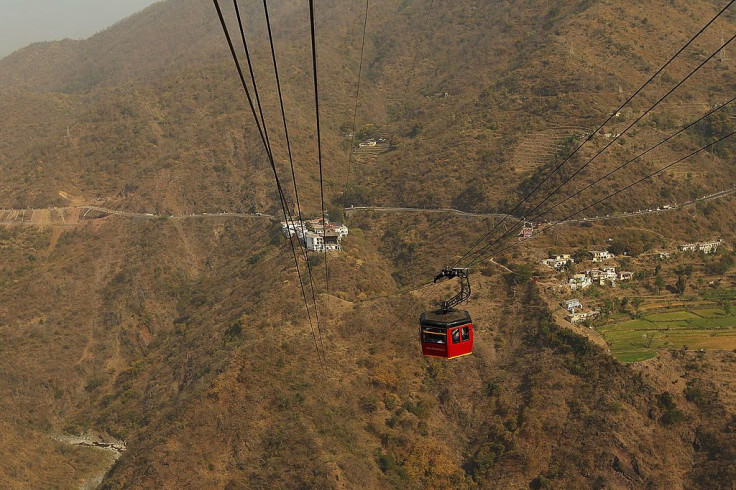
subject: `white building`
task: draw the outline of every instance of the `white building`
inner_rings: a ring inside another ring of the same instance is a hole
[[[323,234],[309,231],[307,231],[305,235],[305,243],[308,250],[312,251],[321,252],[325,250],[342,250],[340,243],[341,236],[337,233],[329,232]]]
[[[599,311],[595,311],[583,312],[573,312],[565,318],[570,322],[573,323],[581,323],[589,319],[595,318],[599,315]]]
[[[718,240],[706,242],[700,242],[685,244],[681,245],[678,247],[680,251],[693,251],[702,252],[706,254],[713,253],[717,250],[718,246],[722,243],[722,239],[719,238]]]
[[[615,257],[615,255],[610,252],[606,251],[590,251],[593,257],[592,260],[594,262],[600,262],[611,259]]]
[[[575,274],[568,282],[568,284],[572,290],[580,290],[585,289],[591,286],[592,284],[591,278],[583,274]]]
[[[347,226],[343,225],[339,225],[335,226],[333,231],[337,233],[342,237],[344,237],[348,235],[349,231]]]
[[[564,254],[560,255],[557,255],[547,259],[542,260],[541,263],[557,270],[561,270],[563,267],[569,263],[574,263],[574,261],[569,254]]]
[[[348,227],[341,224],[331,224],[328,220],[324,226],[321,219],[306,221],[281,222],[282,230],[285,236],[290,237],[295,235],[304,243],[308,250],[320,252],[326,250],[342,250],[340,242],[343,237],[348,235]]]
[[[633,277],[634,273],[629,271],[621,271],[618,275],[618,279],[621,281],[627,281],[633,279]]]
[[[562,302],[562,306],[571,313],[573,313],[576,308],[578,309],[582,309],[583,307],[579,299],[571,299]]]
[[[301,239],[302,229],[302,223],[299,221],[281,221],[282,232],[285,236],[290,237],[296,235]]]
[[[305,235],[305,243],[308,250],[313,251],[324,251],[324,244],[323,237],[319,234],[312,232],[307,232]]]
[[[602,286],[606,285],[607,280],[613,286],[615,286],[615,282],[618,278],[615,267],[607,267],[600,269],[593,269],[585,271],[585,275],[590,278],[592,282]]]

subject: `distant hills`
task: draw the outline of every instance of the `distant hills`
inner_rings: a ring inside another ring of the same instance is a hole
[[[362,24],[361,5],[321,5],[318,14],[319,62],[329,199],[339,198],[347,182],[365,190],[374,204],[419,205],[456,205],[468,210],[502,210],[524,193],[524,181],[533,182],[602,121],[714,13],[706,4],[658,3],[646,9],[622,4],[613,9],[598,2],[541,2],[532,8],[511,2],[460,2],[439,6],[411,1],[370,5],[357,130],[372,125],[393,141],[389,151],[365,160],[358,151],[350,168],[343,128],[351,126]],[[274,208],[275,202],[254,127],[212,6],[203,1],[171,1],[157,4],[87,40],[35,44],[2,60],[0,72],[3,112],[12,115],[1,122],[4,138],[1,157],[8,165],[7,182],[24,183],[4,188],[4,206],[37,206],[53,203],[57,185],[80,194],[102,194],[112,200],[126,187],[139,189],[120,205],[141,208],[168,207],[178,211],[196,208]],[[309,205],[314,207],[316,158],[313,97],[311,93],[307,13],[304,6],[276,1],[272,6],[277,51],[298,168]],[[575,180],[581,183],[667,135],[668,130],[696,117],[729,97],[733,69],[727,55],[719,56]],[[732,167],[719,159],[697,157],[657,180],[635,196],[643,206],[665,186],[682,195],[716,188],[715,183],[733,180]],[[726,15],[605,131],[614,135],[720,43],[720,33],[732,27],[732,16]],[[244,14],[278,162],[287,161],[261,11],[253,5]],[[696,144],[695,139],[684,137],[618,176],[622,182]],[[568,174],[607,141],[600,134],[560,175]],[[207,185],[207,191],[182,196],[182,189],[198,185]],[[230,11],[228,18],[235,35],[238,28]],[[240,182],[248,182],[248,192],[242,192]],[[29,115],[27,107],[43,107]]]

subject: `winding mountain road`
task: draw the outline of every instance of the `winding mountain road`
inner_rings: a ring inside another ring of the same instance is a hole
[[[224,217],[237,218],[261,218],[273,220],[278,218],[272,215],[261,213],[220,212],[214,213],[205,212],[173,215],[135,212],[108,208],[101,206],[83,205],[37,209],[0,209],[0,225],[22,224],[35,225],[73,226],[80,221],[86,220],[90,211],[117,216],[142,219],[170,219],[174,220],[195,219],[207,219]],[[555,224],[592,222],[635,217],[650,214],[662,213],[680,209],[702,202],[723,198],[736,193],[736,188],[731,188],[679,204],[663,205],[653,208],[609,215],[570,219]],[[359,206],[344,209],[347,215],[363,212],[400,213],[429,213],[436,214],[447,213],[468,218],[502,218],[510,216],[502,213],[472,213],[450,208],[423,208],[401,207]],[[516,221],[522,218],[512,216]]]
[[[642,215],[667,212],[680,209],[697,204],[697,203],[726,197],[732,194],[736,193],[736,187],[708,195],[680,204],[667,205],[667,204],[653,208],[609,215],[571,219],[559,222],[558,224],[569,223],[579,223],[636,217]],[[345,208],[346,215],[356,212],[405,212],[438,213],[450,213],[463,217],[502,218],[510,215],[499,213],[470,213],[451,208],[418,208],[396,207],[362,206]],[[523,218],[512,216],[515,219],[520,221]]]

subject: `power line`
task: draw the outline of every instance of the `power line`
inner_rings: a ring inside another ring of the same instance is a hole
[[[472,254],[476,247],[480,245],[505,221],[508,216],[512,215],[543,185],[568,161],[607,124],[646,87],[668,66],[713,23],[733,4],[736,0],[730,0],[728,4],[722,9],[707,23],[663,65],[638,89],[622,104],[608,116],[606,120],[594,131],[578,146],[539,183],[504,217],[488,232],[470,248],[468,252],[455,263],[455,266],[462,262]]]
[[[262,128],[255,109],[251,95],[249,90],[226,23],[219,4],[218,0],[213,0],[224,33],[242,85],[245,93],[260,136],[273,171],[284,217],[288,222],[291,215],[287,208],[284,194],[276,168],[274,159],[268,142],[265,136],[265,120],[264,123],[264,128]],[[292,237],[290,235],[289,239],[296,268],[303,299],[307,313],[315,346],[322,369],[324,371],[324,357],[323,353],[321,354],[313,324],[297,256]]]

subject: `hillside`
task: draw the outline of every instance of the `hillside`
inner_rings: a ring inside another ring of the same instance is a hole
[[[668,2],[651,6],[651,11],[667,13],[649,16],[639,8],[585,1],[541,4],[532,9],[503,2],[466,6],[461,1],[429,13],[422,3],[407,2],[398,8],[380,2],[371,9],[358,128],[371,123],[393,139],[391,149],[374,160],[356,156],[351,173],[347,166],[347,142],[338,129],[351,120],[359,43],[358,6],[345,9],[322,5],[319,20],[323,131],[329,199],[339,198],[347,181],[363,190],[371,204],[452,205],[474,210],[505,209],[565,150],[566,141],[594,128],[692,34],[712,12],[706,5]],[[7,165],[2,207],[40,206],[54,201],[59,188],[77,195],[113,199],[123,192],[123,208],[169,211],[274,207],[267,169],[217,21],[206,1],[161,2],[86,41],[33,45],[0,61],[2,113],[14,115],[1,121],[4,139],[0,157]],[[669,131],[730,97],[731,63],[718,56],[638,126],[579,176],[589,180],[667,135]],[[297,168],[310,175],[316,159],[313,107],[309,88],[308,33],[304,10],[281,2],[273,7],[274,27]],[[727,151],[695,156],[659,178],[633,196],[651,202],[663,188],[678,184],[674,198],[717,188],[718,182],[734,181]],[[721,41],[709,31],[606,131],[618,132]],[[674,140],[618,174],[623,182],[698,145],[697,134]],[[273,87],[260,12],[247,14],[257,71],[265,86]],[[565,176],[607,142],[600,135],[561,171]],[[278,126],[278,107],[273,89],[264,91],[264,103],[273,133]],[[312,203],[317,191],[313,177],[302,177],[306,201]],[[278,162],[286,162],[284,139],[277,133],[273,142]],[[191,196],[181,190],[206,184],[208,191]],[[716,25],[723,32],[733,27],[728,15]],[[249,192],[232,184],[256,179]],[[674,32],[658,20],[665,18],[679,27]],[[555,178],[543,188],[551,191]]]
[[[654,269],[646,254],[704,238],[721,237],[725,244],[715,257],[690,256],[689,295],[735,290],[732,248],[736,207],[733,194],[661,213],[592,222],[567,223],[473,267],[470,310],[476,327],[474,355],[448,362],[422,358],[416,335],[417,316],[449,293],[454,284],[425,287],[441,268],[456,261],[500,219],[443,213],[351,211],[343,251],[329,256],[329,290],[322,256],[309,255],[321,319],[307,318],[290,246],[276,222],[262,215],[280,212],[271,173],[211,1],[169,0],[154,5],[86,40],[35,44],[0,60],[0,208],[30,215],[0,225],[0,426],[1,474],[7,487],[216,488],[728,488],[734,480],[736,389],[732,383],[736,353],[716,348],[702,352],[669,345],[646,363],[624,364],[598,345],[560,325],[551,310],[561,298],[552,283],[570,275],[546,273],[536,264],[550,253],[622,244],[635,252],[622,263]],[[489,213],[509,210],[721,7],[708,1],[667,0],[640,5],[612,0],[475,1],[439,2],[411,0],[371,2],[357,127],[359,138],[386,137],[377,152],[356,148],[347,163],[364,4],[325,1],[316,7],[327,207],[335,218],[352,205],[443,207]],[[283,0],[270,4],[301,198],[306,214],[316,215],[320,208],[306,3]],[[718,57],[573,180],[564,197],[733,96],[734,67],[730,52]],[[704,152],[584,215],[603,215],[686,201],[735,185],[732,141]],[[628,125],[736,29],[736,13],[730,11],[703,38],[540,189],[540,196],[552,190]],[[726,107],[711,121],[696,126],[592,190],[538,220],[558,218],[735,129],[733,108]],[[290,188],[262,9],[253,3],[243,9],[279,171]],[[653,286],[649,276],[610,295],[645,295]],[[668,285],[682,275],[674,262],[662,265]],[[673,303],[687,298],[665,290],[658,295]],[[717,260],[725,265],[718,278],[707,271]],[[603,303],[601,287],[583,298]],[[75,436],[88,441],[88,447],[70,444]]]

